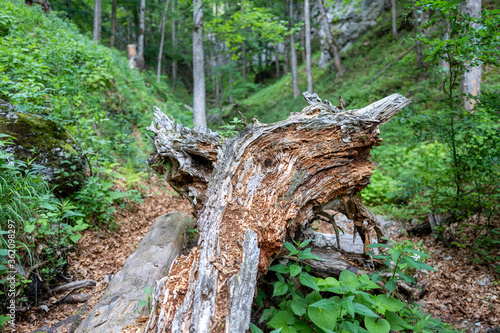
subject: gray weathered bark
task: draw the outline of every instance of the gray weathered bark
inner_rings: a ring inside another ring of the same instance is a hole
[[[460,89],[462,94],[464,94],[464,107],[468,110],[472,110],[475,104],[475,100],[468,98],[469,95],[474,96],[479,96],[480,94],[481,81],[482,71],[482,65],[474,66],[466,65],[466,70],[462,77]],[[467,0],[462,3],[461,9],[462,13],[471,17],[480,17],[481,13],[481,0]],[[476,29],[478,28],[477,24],[471,24],[472,28]]]
[[[317,0],[317,4],[319,8],[321,19],[322,27],[327,38],[329,46],[329,51],[334,59],[335,66],[337,70],[337,75],[342,77],[344,70],[341,63],[341,59],[340,54],[331,33],[326,14],[322,0]]]
[[[161,37],[159,51],[158,59],[157,74],[157,82],[160,82],[161,68],[161,63],[162,59],[164,42],[165,30],[165,25],[166,17],[170,0],[167,0],[166,3],[163,16],[162,18],[161,33]]]
[[[291,63],[292,83],[293,94],[294,98],[298,97],[300,94],[299,86],[298,81],[298,66],[296,50],[295,43],[294,33],[291,33],[290,36]],[[292,29],[294,25],[293,21],[294,15],[293,6],[293,0],[290,0],[290,17]]]
[[[143,59],[144,55],[144,43],[145,23],[146,4],[146,0],[141,0],[140,5],[140,11],[139,26],[138,47],[138,56]]]
[[[252,303],[256,275],[265,273],[272,260],[280,253],[284,241],[295,239],[314,219],[318,212],[332,209],[342,212],[354,221],[356,231],[367,246],[370,242],[370,230],[374,230],[380,242],[383,233],[373,215],[365,209],[357,195],[369,182],[374,165],[368,160],[371,147],[380,143],[379,127],[411,102],[397,93],[359,110],[344,111],[319,98],[316,94],[304,94],[310,106],[299,113],[291,113],[288,119],[274,124],[262,124],[255,118],[238,137],[223,141],[218,134],[203,128],[187,129],[155,108],[155,122],[148,129],[155,133],[153,141],[157,151],[147,160],[149,164],[191,202],[198,215],[197,225],[200,237],[197,246],[185,257],[179,258],[156,291],[158,305],[151,314],[147,332],[246,332],[249,324],[249,306],[238,308],[238,315],[234,315],[235,299],[239,303]],[[255,258],[255,243],[260,250],[257,264]]]
[[[206,103],[205,78],[204,65],[203,33],[203,0],[193,0],[193,82],[194,86],[193,91],[193,123],[195,126],[206,127],[206,115],[205,111]]]
[[[101,33],[102,17],[101,4],[101,0],[95,0],[94,3],[94,13],[93,34],[93,40],[96,41],[100,42],[101,38]]]
[[[305,29],[305,41],[306,63],[307,89],[308,93],[312,93],[313,89],[312,73],[311,68],[312,64],[311,45],[311,38],[310,15],[310,7],[309,0],[304,0],[304,7]]]
[[[141,309],[138,303],[147,297],[143,290],[147,287],[152,287],[167,274],[175,258],[181,253],[185,240],[187,229],[193,228],[194,220],[184,213],[171,213],[158,218],[152,226],[133,254],[129,257],[121,270],[112,278],[106,291],[101,299],[80,325],[76,332],[81,333],[87,332],[94,333],[122,332],[125,326],[133,324],[140,314]]]
[[[416,55],[417,65],[419,68],[423,68],[423,60],[422,47],[422,43],[418,38],[419,29],[423,19],[423,14],[422,10],[415,5],[415,1],[411,0],[411,4],[413,8],[413,14],[415,38]]]

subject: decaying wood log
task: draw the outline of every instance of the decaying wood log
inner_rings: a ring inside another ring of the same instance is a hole
[[[140,314],[141,309],[139,301],[148,299],[148,295],[144,293],[145,287],[154,287],[156,282],[166,275],[173,261],[181,252],[184,242],[184,237],[186,230],[191,228],[194,223],[193,219],[184,213],[170,213],[157,219],[132,255],[128,257],[124,267],[112,278],[104,295],[78,328],[77,332],[81,333],[85,332],[98,333],[122,332],[124,327],[135,323]]]
[[[159,283],[155,292],[157,305],[150,316],[147,332],[245,332],[249,327],[249,307],[233,310],[235,299],[240,304],[252,304],[256,275],[264,273],[286,239],[292,239],[313,220],[317,213],[326,210],[340,211],[354,221],[356,230],[366,245],[370,243],[370,230],[375,230],[379,239],[383,233],[373,215],[364,208],[358,194],[368,183],[374,167],[368,159],[371,147],[380,143],[378,127],[411,102],[399,94],[394,94],[359,110],[344,111],[317,97],[306,96],[310,105],[299,113],[291,113],[286,120],[272,124],[261,124],[256,118],[235,138],[227,140],[207,129],[187,129],[155,108],[155,122],[148,129],[156,134],[152,140],[157,149],[148,161],[173,187],[190,200],[198,216],[197,224],[200,237],[197,245],[187,256],[177,259],[168,276]],[[258,265],[253,260],[258,252]]]

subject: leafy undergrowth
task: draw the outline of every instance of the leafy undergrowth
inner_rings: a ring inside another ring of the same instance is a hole
[[[72,281],[91,279],[98,282],[97,288],[89,288],[79,291],[91,293],[91,298],[89,302],[92,306],[97,303],[107,285],[104,281],[105,275],[114,275],[122,268],[128,256],[133,253],[142,239],[146,234],[156,218],[171,212],[184,212],[191,215],[191,207],[187,201],[174,194],[173,190],[154,175],[147,181],[141,181],[141,185],[146,186],[143,203],[116,206],[116,211],[112,214],[116,223],[119,227],[115,230],[102,229],[98,230],[88,229],[82,232],[82,237],[78,242],[78,251],[68,253],[68,266],[64,276],[70,277]],[[27,312],[18,313],[19,317],[17,332],[29,332],[46,325],[51,325],[68,317],[82,304],[50,304],[65,295],[62,292],[40,302],[49,306],[50,311],[46,312],[38,308],[34,308]]]
[[[86,161],[86,180],[74,185],[80,190],[63,198],[37,172],[36,161],[18,160],[3,148],[16,138],[0,136],[0,232],[3,237],[0,249],[0,277],[3,281],[8,276],[7,271],[16,269],[16,307],[37,306],[42,291],[60,280],[69,264],[68,253],[87,230],[116,229],[120,227],[114,217],[115,205],[141,202],[144,188],[138,185],[147,177],[146,152],[150,149],[140,142],[144,137],[145,127],[150,124],[154,104],[186,124],[190,124],[191,116],[185,112],[181,102],[168,93],[169,87],[164,83],[158,83],[152,73],[130,70],[125,54],[98,44],[80,33],[76,26],[55,12],[43,13],[39,6],[28,7],[22,0],[0,0],[0,99],[12,103],[17,111],[30,115],[36,115],[52,120],[65,129],[75,138],[78,158]],[[17,233],[11,249],[15,249],[15,256],[8,261],[8,229]],[[7,284],[3,284],[0,293],[0,308],[4,314],[7,299]],[[61,169],[62,174],[72,173],[72,168]],[[122,184],[121,190],[114,190],[117,184]],[[0,322],[1,327],[6,317],[2,316]]]

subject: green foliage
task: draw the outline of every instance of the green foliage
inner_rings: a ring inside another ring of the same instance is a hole
[[[229,18],[216,17],[205,25],[208,30],[222,37],[232,55],[232,60],[237,61],[240,57],[236,52],[242,43],[249,43],[248,38],[257,36],[263,42],[268,42],[275,44],[282,42],[284,38],[289,32],[287,26],[288,22],[281,20],[277,20],[277,18],[268,8],[260,7],[256,7],[249,3],[243,3],[244,9],[237,11]],[[248,33],[251,32],[252,36]]]
[[[387,248],[387,254],[379,255],[389,266],[394,274],[384,285],[389,294],[385,295],[377,282],[381,281],[380,274],[371,275],[365,274],[357,275],[345,269],[337,279],[330,277],[325,279],[312,277],[309,273],[310,267],[300,263],[298,259],[320,259],[310,253],[310,248],[305,248],[310,241],[294,244],[286,242],[285,247],[290,251],[288,263],[272,265],[269,270],[275,272],[277,281],[273,282],[273,303],[279,305],[264,309],[259,322],[266,322],[266,326],[278,332],[350,332],[390,333],[388,331],[437,332],[453,332],[448,325],[421,312],[416,305],[409,305],[399,299],[390,296],[396,287],[395,283],[400,279],[410,283],[414,281],[408,270],[433,269],[422,262],[428,255],[414,248],[421,245],[408,242],[398,243],[390,246],[385,244],[376,244],[371,247]],[[262,298],[268,297],[260,291],[255,303],[263,306]],[[253,324],[251,332],[260,332],[259,328]],[[413,256],[419,256],[418,260]]]
[[[144,289],[144,292],[146,295],[145,299],[139,300],[138,303],[139,309],[139,313],[144,307],[148,307],[148,313],[152,310],[149,308],[151,305],[153,288],[149,286]]]
[[[226,123],[221,126],[219,130],[219,134],[225,138],[230,138],[236,136],[241,128],[244,122],[240,119],[235,117],[228,123]]]
[[[386,249],[385,253],[377,255],[373,255],[373,253],[367,253],[377,259],[382,259],[387,268],[391,272],[388,282],[385,283],[385,287],[391,295],[396,290],[397,282],[400,280],[406,283],[411,284],[416,282],[412,275],[412,273],[418,270],[422,270],[437,271],[423,261],[429,257],[429,255],[423,251],[422,240],[415,244],[407,240],[401,242],[393,244],[371,244],[367,246],[373,248]],[[385,239],[389,242],[391,240]]]

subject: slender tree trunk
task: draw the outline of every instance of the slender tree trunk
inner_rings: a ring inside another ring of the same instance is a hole
[[[244,39],[243,38],[242,45],[242,72],[243,80],[246,81],[246,71],[247,73],[246,64],[246,47]],[[242,0],[241,5],[241,12],[243,18],[244,16],[244,4]]]
[[[291,64],[292,80],[293,95],[295,99],[297,97],[301,94],[300,93],[298,82],[298,71],[297,58],[295,44],[294,34],[292,32],[290,35]],[[291,26],[293,27],[294,24],[293,19],[294,15],[293,10],[293,0],[290,0],[290,14]]]
[[[281,74],[280,73],[280,67],[279,60],[280,56],[279,49],[279,43],[275,45],[275,59],[276,73],[276,77],[279,78],[280,78]]]
[[[290,61],[289,60],[289,39],[285,39],[284,42],[284,51],[283,55],[284,59],[284,64],[283,71],[284,75],[287,75],[289,72]]]
[[[110,48],[114,48],[116,29],[116,0],[112,0],[112,4],[111,23],[111,29],[110,44]]]
[[[193,122],[194,126],[207,127],[205,110],[206,100],[205,82],[204,61],[203,36],[203,0],[193,0],[193,79],[194,83],[193,94],[193,116],[194,118]]]
[[[396,40],[397,38],[397,20],[396,4],[396,0],[391,0],[392,14],[392,25],[393,39]]]
[[[313,92],[312,72],[311,69],[312,62],[311,55],[311,39],[310,16],[310,7],[309,0],[304,0],[304,7],[305,29],[305,39],[306,59],[306,63],[307,85],[307,89],[309,93]]]
[[[71,12],[71,0],[67,0],[66,5],[67,3],[67,18],[70,19],[71,17],[70,10]]]
[[[417,67],[422,69],[423,65],[422,44],[422,43],[418,38],[418,34],[421,22],[423,18],[423,13],[419,13],[419,11],[416,5],[414,0],[411,0],[411,2],[413,9],[414,26],[415,38],[416,53]]]
[[[476,100],[467,98],[469,95],[474,96],[479,96],[480,92],[482,72],[482,67],[481,65],[473,67],[467,64],[465,73],[463,75],[461,83],[460,92],[464,94],[464,107],[468,110],[473,110]],[[472,17],[480,18],[481,14],[481,0],[470,0],[462,2],[461,10],[463,14],[466,14]],[[477,24],[471,24],[471,28],[476,29],[478,28]],[[473,43],[476,41],[471,41],[469,42]]]
[[[321,20],[323,29],[327,38],[330,53],[334,59],[335,66],[337,70],[337,75],[342,76],[344,72],[341,62],[341,58],[339,52],[332,35],[330,29],[325,10],[322,0],[317,0],[318,7],[320,12]]]
[[[138,46],[138,56],[143,58],[144,54],[144,40],[145,22],[146,4],[146,0],[141,0],[140,9],[139,27]]]
[[[302,63],[305,63],[306,61],[305,41],[305,28],[306,27],[302,26],[301,31],[301,51]],[[305,18],[304,21],[305,23]]]
[[[164,41],[165,33],[166,17],[170,0],[167,0],[166,3],[163,16],[162,18],[161,31],[161,37],[159,51],[158,59],[157,74],[157,82],[160,82],[161,70],[161,64],[163,52]],[[115,1],[117,0],[112,0]]]
[[[96,41],[100,42],[101,38],[101,26],[102,22],[101,13],[101,0],[95,0],[94,3],[94,14],[93,35],[93,40]]]
[[[172,44],[173,50],[176,54],[177,43],[176,36],[176,30],[175,9],[175,0],[172,0],[172,38]],[[175,91],[175,87],[177,76],[177,60],[175,55],[174,54],[172,65],[172,91]]]

